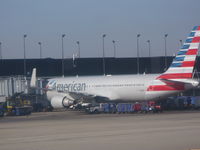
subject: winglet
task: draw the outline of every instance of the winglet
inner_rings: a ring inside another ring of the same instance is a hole
[[[35,88],[36,86],[36,68],[33,68],[31,79],[30,83],[30,87]]]

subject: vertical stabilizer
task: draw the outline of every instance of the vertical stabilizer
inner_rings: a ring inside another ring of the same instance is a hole
[[[193,77],[193,72],[195,64],[196,57],[198,53],[198,51],[200,40],[200,26],[195,26],[191,32],[181,48],[178,52],[172,63],[166,72],[157,78],[160,79],[188,79]]]
[[[33,68],[31,79],[30,86],[33,88],[37,87],[36,86],[36,68]]]
[[[181,48],[178,52],[176,56],[168,69],[168,70],[159,76],[148,86],[147,91],[155,94],[156,97],[156,92],[163,92],[162,96],[170,95],[172,92],[183,91],[187,89],[192,87],[196,87],[198,85],[198,81],[196,81],[192,80],[195,63],[198,52],[200,40],[200,26],[195,26],[191,32]],[[187,85],[189,84],[190,86]]]

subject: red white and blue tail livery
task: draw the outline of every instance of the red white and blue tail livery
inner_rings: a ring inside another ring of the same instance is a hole
[[[198,51],[200,40],[200,26],[195,26],[189,35],[185,42],[181,48],[178,52],[172,63],[166,72],[159,76],[148,86],[147,91],[150,93],[161,92],[164,94],[162,95],[173,93],[179,91],[183,91],[189,89],[193,86],[197,86],[198,84],[199,83],[195,80],[193,78],[192,80],[195,63],[196,57],[198,53]]]
[[[158,79],[185,79],[192,78],[193,74],[193,71],[195,63],[196,58],[198,51],[200,40],[200,26],[195,26],[194,28],[189,35],[184,44],[177,54],[168,70],[165,73],[158,77]]]

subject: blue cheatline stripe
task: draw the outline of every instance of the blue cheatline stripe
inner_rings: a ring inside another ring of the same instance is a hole
[[[184,55],[188,52],[186,51],[180,51],[176,54],[179,55]]]
[[[186,42],[184,43],[191,43],[192,42],[192,38],[186,39]]]
[[[182,63],[172,63],[170,67],[181,67]]]
[[[189,35],[189,37],[194,37],[195,36],[195,32],[191,32]]]
[[[182,57],[175,57],[174,61],[175,60],[176,61],[183,61],[185,57],[186,56]]]
[[[196,26],[192,29],[195,30],[199,29],[198,28],[198,26]]]
[[[190,45],[183,45],[181,49],[188,49]]]

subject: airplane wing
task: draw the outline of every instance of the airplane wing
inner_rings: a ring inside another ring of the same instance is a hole
[[[86,93],[74,92],[68,92],[66,93],[65,91],[65,94],[70,94],[68,95],[74,99],[74,100],[78,102],[81,101],[85,101],[90,102],[94,100],[97,102],[105,102],[110,100],[108,99],[110,98],[99,95],[95,95]]]

